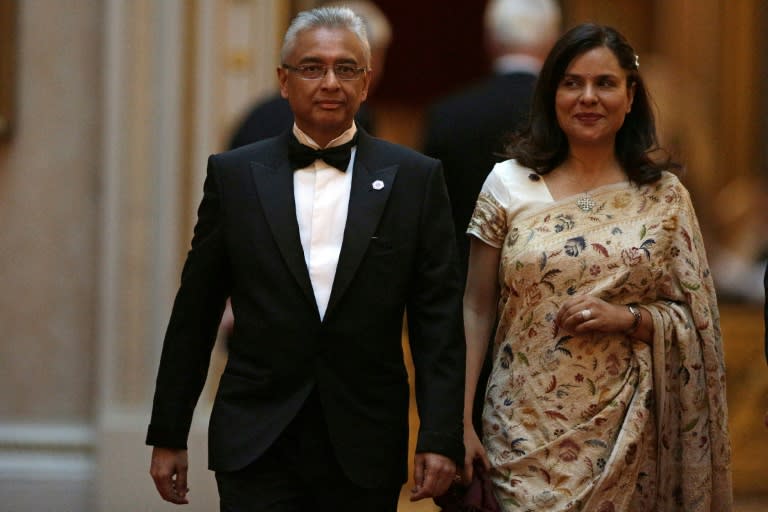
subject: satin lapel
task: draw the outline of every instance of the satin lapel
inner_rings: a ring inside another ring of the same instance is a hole
[[[328,306],[325,317],[328,318],[336,304],[343,295],[360,264],[374,234],[389,197],[399,165],[377,166],[372,160],[371,149],[372,141],[370,137],[361,133],[358,149],[355,159],[347,218],[342,246]]]
[[[251,162],[251,171],[267,221],[281,253],[290,270],[303,291],[312,304],[316,303],[301,243],[296,215],[293,188],[293,174],[287,162],[287,157],[275,159],[274,165],[269,165],[258,162]],[[282,147],[288,147],[286,142]]]

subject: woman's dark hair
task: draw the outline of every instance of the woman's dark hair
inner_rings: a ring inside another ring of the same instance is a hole
[[[568,141],[558,122],[555,107],[556,92],[568,66],[577,57],[588,51],[598,47],[606,47],[616,56],[620,67],[627,72],[627,87],[634,87],[634,97],[632,106],[616,136],[615,148],[616,156],[631,181],[638,184],[654,182],[660,177],[662,170],[678,171],[681,166],[669,158],[658,145],[654,116],[648,92],[643,80],[638,71],[638,58],[634,50],[624,37],[612,27],[590,23],[585,23],[570,29],[555,44],[544,63],[536,85],[528,123],[521,133],[512,136],[505,156],[516,159],[521,165],[531,168],[540,174],[546,174],[563,162],[568,154]],[[664,155],[662,160],[657,155]]]

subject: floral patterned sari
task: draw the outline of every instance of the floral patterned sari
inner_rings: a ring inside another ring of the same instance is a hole
[[[698,224],[687,191],[673,174],[665,173],[658,182],[638,187],[627,182],[608,185],[591,191],[592,209],[577,207],[575,197],[553,201],[543,180],[511,159],[496,166],[483,187],[467,233],[500,250],[498,326],[493,346],[493,369],[488,382],[483,417],[483,440],[493,469],[491,475],[499,501],[507,511],[728,511],[732,503],[724,362],[716,299]],[[553,320],[563,300],[574,294],[590,294],[615,304],[638,303],[651,314],[655,334],[652,346],[623,334],[570,335],[557,329]]]

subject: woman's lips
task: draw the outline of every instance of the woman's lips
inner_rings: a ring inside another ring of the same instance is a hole
[[[582,113],[574,115],[576,119],[583,122],[595,122],[601,119],[603,116],[599,114],[595,113]]]

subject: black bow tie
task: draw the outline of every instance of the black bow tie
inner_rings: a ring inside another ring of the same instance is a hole
[[[357,134],[348,142],[338,146],[322,149],[314,149],[299,142],[292,132],[289,138],[289,158],[291,167],[293,170],[305,168],[312,164],[315,160],[320,159],[345,173],[351,157],[351,148],[357,144]]]

